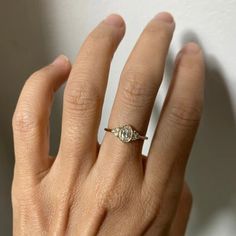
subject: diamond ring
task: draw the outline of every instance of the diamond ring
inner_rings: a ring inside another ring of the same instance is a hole
[[[143,140],[148,139],[148,137],[140,135],[140,134],[129,125],[126,125],[111,129],[110,128],[106,128],[103,130],[113,133],[117,138],[118,136],[119,140],[125,143],[126,143],[140,139]]]

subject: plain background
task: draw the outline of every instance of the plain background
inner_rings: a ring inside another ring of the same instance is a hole
[[[172,64],[177,52],[185,42],[192,40],[198,42],[205,51],[207,66],[207,79],[205,108],[202,121],[191,156],[191,160],[188,167],[187,177],[194,195],[194,205],[187,235],[194,236],[230,236],[235,235],[236,229],[236,107],[236,42],[236,0],[200,0],[196,1],[186,0],[121,0],[117,1],[111,0],[67,0],[29,0],[21,1],[11,0],[5,1],[1,0],[0,5],[0,235],[11,235],[11,218],[10,189],[13,172],[13,156],[11,120],[17,98],[26,78],[35,70],[50,62],[59,54],[64,53],[73,61],[82,42],[95,25],[109,14],[114,12],[122,15],[126,22],[127,32],[115,56],[112,64],[99,137],[101,142],[103,134],[103,129],[106,125],[121,71],[129,53],[146,23],[157,13],[161,11],[169,11],[174,15],[177,26],[167,62],[165,79],[157,98],[147,136],[152,136],[172,72]],[[61,112],[62,90],[57,94],[52,117],[52,153],[56,153],[59,139]],[[144,152],[146,153],[150,142],[146,143]]]

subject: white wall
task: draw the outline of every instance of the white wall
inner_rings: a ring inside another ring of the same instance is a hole
[[[104,110],[100,133],[100,140],[103,134],[102,129],[106,126],[113,99],[113,95],[116,88],[121,70],[130,51],[146,23],[159,11],[169,11],[174,15],[177,26],[167,63],[166,79],[158,97],[150,125],[148,135],[151,136],[159,113],[160,105],[163,100],[170,75],[173,61],[177,52],[184,43],[190,40],[198,41],[205,51],[207,63],[207,81],[205,110],[202,122],[192,154],[188,170],[188,180],[194,194],[194,207],[187,235],[194,236],[228,236],[235,235],[236,229],[236,92],[236,46],[235,42],[236,36],[236,0],[200,0],[196,1],[184,0],[180,1],[174,0],[121,0],[117,1],[107,0],[72,0],[68,1],[56,0],[32,0],[18,1],[11,0],[0,2],[0,231],[2,235],[10,235],[11,224],[10,185],[12,176],[13,156],[11,133],[11,117],[19,91],[24,81],[31,72],[49,62],[58,54],[64,53],[73,60],[82,42],[90,30],[107,15],[113,12],[120,13],[125,19],[127,26],[127,32],[113,60]],[[52,152],[56,152],[60,127],[61,93],[58,94],[52,119],[53,127]],[[148,141],[145,147],[145,153],[149,145]]]

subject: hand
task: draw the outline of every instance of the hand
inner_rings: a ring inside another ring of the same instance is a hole
[[[14,231],[14,235],[122,235],[126,236],[147,235],[171,235],[178,236],[184,233],[191,205],[190,194],[184,184],[184,175],[186,164],[200,119],[203,101],[204,87],[204,70],[203,55],[199,47],[193,43],[187,44],[181,51],[176,60],[174,74],[147,158],[142,155],[143,140],[138,140],[128,143],[123,143],[111,133],[107,131],[100,147],[97,140],[97,135],[111,60],[125,32],[125,24],[120,16],[111,15],[93,30],[83,44],[72,68],[70,62],[62,55],[53,63],[34,73],[26,82],[20,96],[13,118],[14,141],[16,158],[12,191]],[[121,74],[121,78],[109,121],[109,129],[129,123],[143,136],[146,132],[155,98],[163,76],[165,62],[175,25],[172,17],[167,13],[161,13],[149,22],[137,42]],[[68,79],[64,93],[62,128],[60,146],[56,158],[49,157],[49,117],[53,94]]]

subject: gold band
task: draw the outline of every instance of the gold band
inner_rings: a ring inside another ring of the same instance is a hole
[[[148,139],[148,137],[140,135],[138,132],[129,125],[126,125],[115,128],[106,128],[104,129],[105,131],[113,133],[115,136],[119,138],[119,140],[125,143],[126,143],[137,140],[141,139],[142,140]]]

